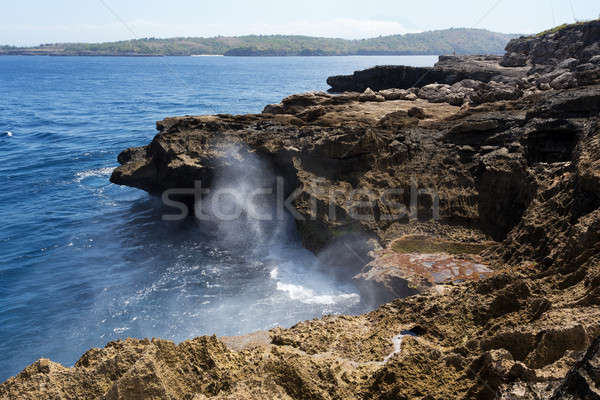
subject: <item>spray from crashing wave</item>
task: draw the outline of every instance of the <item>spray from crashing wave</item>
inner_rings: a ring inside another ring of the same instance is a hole
[[[210,189],[195,207],[196,217],[177,222],[163,221],[161,217],[173,213],[174,209],[155,207],[135,211],[130,223],[125,224],[121,230],[132,252],[129,256],[135,258],[137,252],[143,252],[144,265],[140,263],[134,279],[125,279],[121,285],[115,284],[106,286],[97,300],[93,318],[103,335],[102,340],[112,340],[127,337],[160,337],[178,341],[213,333],[222,336],[239,335],[280,326],[290,326],[300,321],[328,314],[359,314],[369,310],[370,306],[364,304],[351,281],[351,273],[343,279],[333,276],[314,254],[302,247],[294,219],[289,213],[277,211],[277,179],[270,164],[242,147],[228,146],[223,151],[227,156],[210,183]],[[90,171],[83,179],[101,171]]]
[[[229,247],[244,248],[258,258],[266,261],[270,267],[269,276],[279,294],[284,294],[291,300],[310,305],[359,304],[360,298],[352,284],[333,280],[316,257],[311,253],[300,246],[300,239],[297,234],[295,222],[290,214],[277,209],[277,196],[281,196],[272,167],[244,147],[231,146],[227,150],[227,167],[221,170],[207,197],[203,199],[201,214],[210,216],[209,221],[214,224],[219,241]]]

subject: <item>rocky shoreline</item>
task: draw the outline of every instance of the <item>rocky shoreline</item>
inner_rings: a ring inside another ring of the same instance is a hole
[[[328,80],[333,90],[343,94],[313,93],[293,95],[255,115],[224,115],[168,118],[157,123],[159,133],[149,145],[124,151],[110,181],[155,193],[174,188],[192,188],[197,180],[210,184],[219,168],[258,155],[286,180],[286,195],[295,192],[294,210],[304,245],[317,254],[331,243],[353,237],[351,249],[368,262],[347,267],[356,273],[357,286],[388,303],[362,316],[331,316],[241,338],[201,337],[177,345],[160,339],[119,341],[87,352],[72,369],[42,359],[0,386],[0,398],[219,399],[599,399],[600,275],[600,20],[510,42],[505,57],[442,57],[434,68],[382,67]],[[330,192],[346,193],[358,189],[367,190],[356,219],[356,203]],[[385,201],[389,188],[398,188],[396,201]],[[224,156],[232,146],[238,150],[234,160]]]

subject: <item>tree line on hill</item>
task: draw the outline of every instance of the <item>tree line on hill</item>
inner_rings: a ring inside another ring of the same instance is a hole
[[[367,39],[352,40],[303,36],[277,35],[253,35],[234,37],[221,36],[209,38],[175,38],[167,39],[147,38],[115,42],[99,43],[58,43],[29,47],[0,46],[0,54],[92,56],[177,56],[204,55],[247,56],[306,56],[381,55],[420,55],[461,54],[503,54],[507,42],[520,35],[498,33],[480,29],[458,28],[411,34],[384,36]]]

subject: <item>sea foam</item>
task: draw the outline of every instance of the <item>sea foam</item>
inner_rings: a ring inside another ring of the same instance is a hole
[[[312,289],[305,288],[304,286],[277,282],[277,290],[284,292],[293,300],[299,301],[305,304],[332,305],[342,302],[358,303],[360,300],[360,296],[356,293],[348,294],[330,295],[332,294],[320,295],[316,294]]]
[[[75,181],[80,182],[87,178],[94,177],[102,177],[110,175],[114,171],[115,167],[105,167],[101,168],[89,170],[88,170],[80,172],[77,173]]]

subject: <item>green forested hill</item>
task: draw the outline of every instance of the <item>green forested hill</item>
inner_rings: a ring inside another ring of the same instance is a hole
[[[313,55],[410,55],[429,54],[434,55],[455,53],[460,54],[502,54],[508,41],[518,35],[502,34],[479,29],[465,29],[461,28],[426,32],[414,34],[397,35],[358,40],[351,40],[297,36],[273,35],[254,35],[237,37],[187,38],[158,39],[151,38],[105,43],[67,43],[47,44],[36,47],[24,48],[0,46],[0,54],[71,55],[141,55],[186,56],[204,54],[208,55],[269,56]]]

